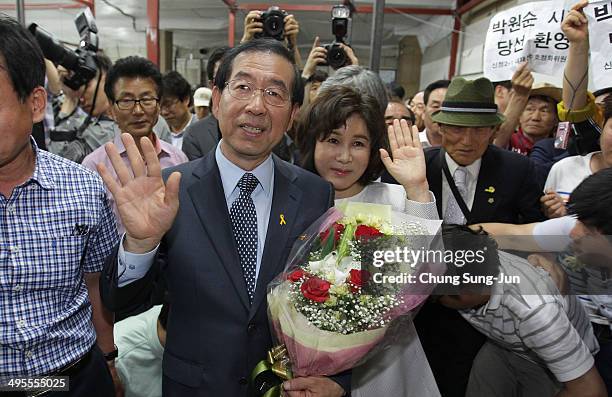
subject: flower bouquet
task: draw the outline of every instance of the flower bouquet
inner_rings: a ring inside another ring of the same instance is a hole
[[[394,261],[385,264],[383,269],[372,266],[371,256],[374,251],[391,251],[399,245],[423,247],[430,244],[440,227],[441,221],[429,221],[392,211],[390,206],[360,203],[348,203],[343,207],[331,209],[306,231],[294,245],[284,272],[275,278],[268,287],[268,313],[277,347],[270,352],[267,362],[255,369],[252,378],[255,388],[263,393],[274,385],[269,376],[270,371],[285,380],[295,376],[333,375],[357,366],[373,355],[390,335],[391,324],[400,317],[412,314],[428,296],[434,286],[415,283],[380,283],[380,272],[410,274],[432,270],[432,264],[421,263],[411,264]]]

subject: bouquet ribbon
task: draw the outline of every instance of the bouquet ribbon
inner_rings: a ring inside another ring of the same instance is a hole
[[[262,397],[280,397],[282,385],[283,381],[288,380],[292,378],[292,372],[290,366],[290,362],[287,350],[283,344],[275,347],[268,351],[268,355],[267,359],[260,361],[255,367],[251,374],[250,381],[258,395]]]

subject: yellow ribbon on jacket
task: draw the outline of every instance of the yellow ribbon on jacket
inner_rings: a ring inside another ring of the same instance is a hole
[[[275,385],[266,390],[263,394],[260,394],[261,397],[281,397],[282,382],[292,378],[292,373],[290,367],[290,360],[285,345],[279,345],[269,350],[267,359],[261,361],[257,364],[252,372],[250,380],[256,391],[262,392],[264,388],[270,384],[270,379],[276,377]]]

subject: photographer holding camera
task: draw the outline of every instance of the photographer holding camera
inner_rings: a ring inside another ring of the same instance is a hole
[[[105,115],[110,106],[103,89],[106,75],[112,64],[109,58],[98,52],[99,47],[98,29],[91,11],[87,8],[76,16],[75,25],[80,37],[80,43],[77,49],[73,50],[64,47],[53,35],[34,23],[29,25],[28,30],[36,40],[45,58],[60,68],[60,77],[65,99],[58,117],[55,121],[55,128],[50,132],[48,150],[70,160],[80,163],[85,156],[114,137],[113,121]]]
[[[319,37],[317,36],[314,41],[312,49],[309,55],[302,73],[302,77],[305,82],[305,92],[310,93],[312,89],[312,85],[317,83],[313,79],[318,66],[324,66],[330,64],[328,57],[328,49],[325,47],[329,47],[332,45],[321,46]],[[342,66],[355,65],[359,65],[358,59],[355,55],[351,47],[343,43],[338,43],[336,44],[346,55],[346,62],[343,62]],[[311,102],[310,95],[305,95],[304,101],[305,105]]]
[[[300,54],[297,45],[297,38],[299,31],[299,23],[292,14],[288,14],[275,5],[265,11],[253,10],[246,15],[244,22],[244,33],[240,43],[244,43],[255,38],[268,37],[273,38],[280,41],[284,41],[286,46],[292,51],[296,64],[300,68],[302,63]]]
[[[113,139],[115,133],[113,120],[106,115],[110,105],[103,89],[107,73],[112,64],[108,56],[98,54],[93,57],[98,68],[96,76],[77,90],[72,89],[63,83],[64,102],[56,119],[55,127],[50,133],[51,141],[47,147],[50,152],[79,163],[92,151]],[[60,75],[69,76],[66,72],[60,71]]]

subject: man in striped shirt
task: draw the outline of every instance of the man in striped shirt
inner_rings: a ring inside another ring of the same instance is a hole
[[[30,135],[33,123],[40,122],[45,114],[47,95],[43,87],[45,67],[41,51],[31,35],[15,20],[0,15],[0,379],[1,395],[10,390],[3,387],[16,378],[27,384],[35,384],[34,376],[63,376],[69,378],[68,391],[61,396],[113,396],[115,392],[109,368],[113,371],[117,352],[113,344],[112,315],[102,307],[98,286],[104,260],[118,240],[114,219],[100,177],[75,163],[39,149]],[[23,389],[17,390],[18,396],[27,395]]]
[[[469,229],[452,228],[445,231],[444,236],[445,249],[456,252],[466,249],[485,252],[483,263],[476,261],[461,267],[451,265],[451,269],[462,282],[457,294],[441,296],[440,303],[451,308],[458,309],[461,315],[488,338],[476,357],[471,370],[466,396],[553,396],[561,392],[568,396],[606,396],[605,387],[594,365],[593,354],[597,353],[599,346],[585,312],[575,296],[561,296],[554,282],[545,270],[531,266],[525,259],[497,250],[495,244],[488,238],[476,238]],[[471,280],[475,275],[482,276],[482,280]],[[490,283],[482,283],[488,275]]]

